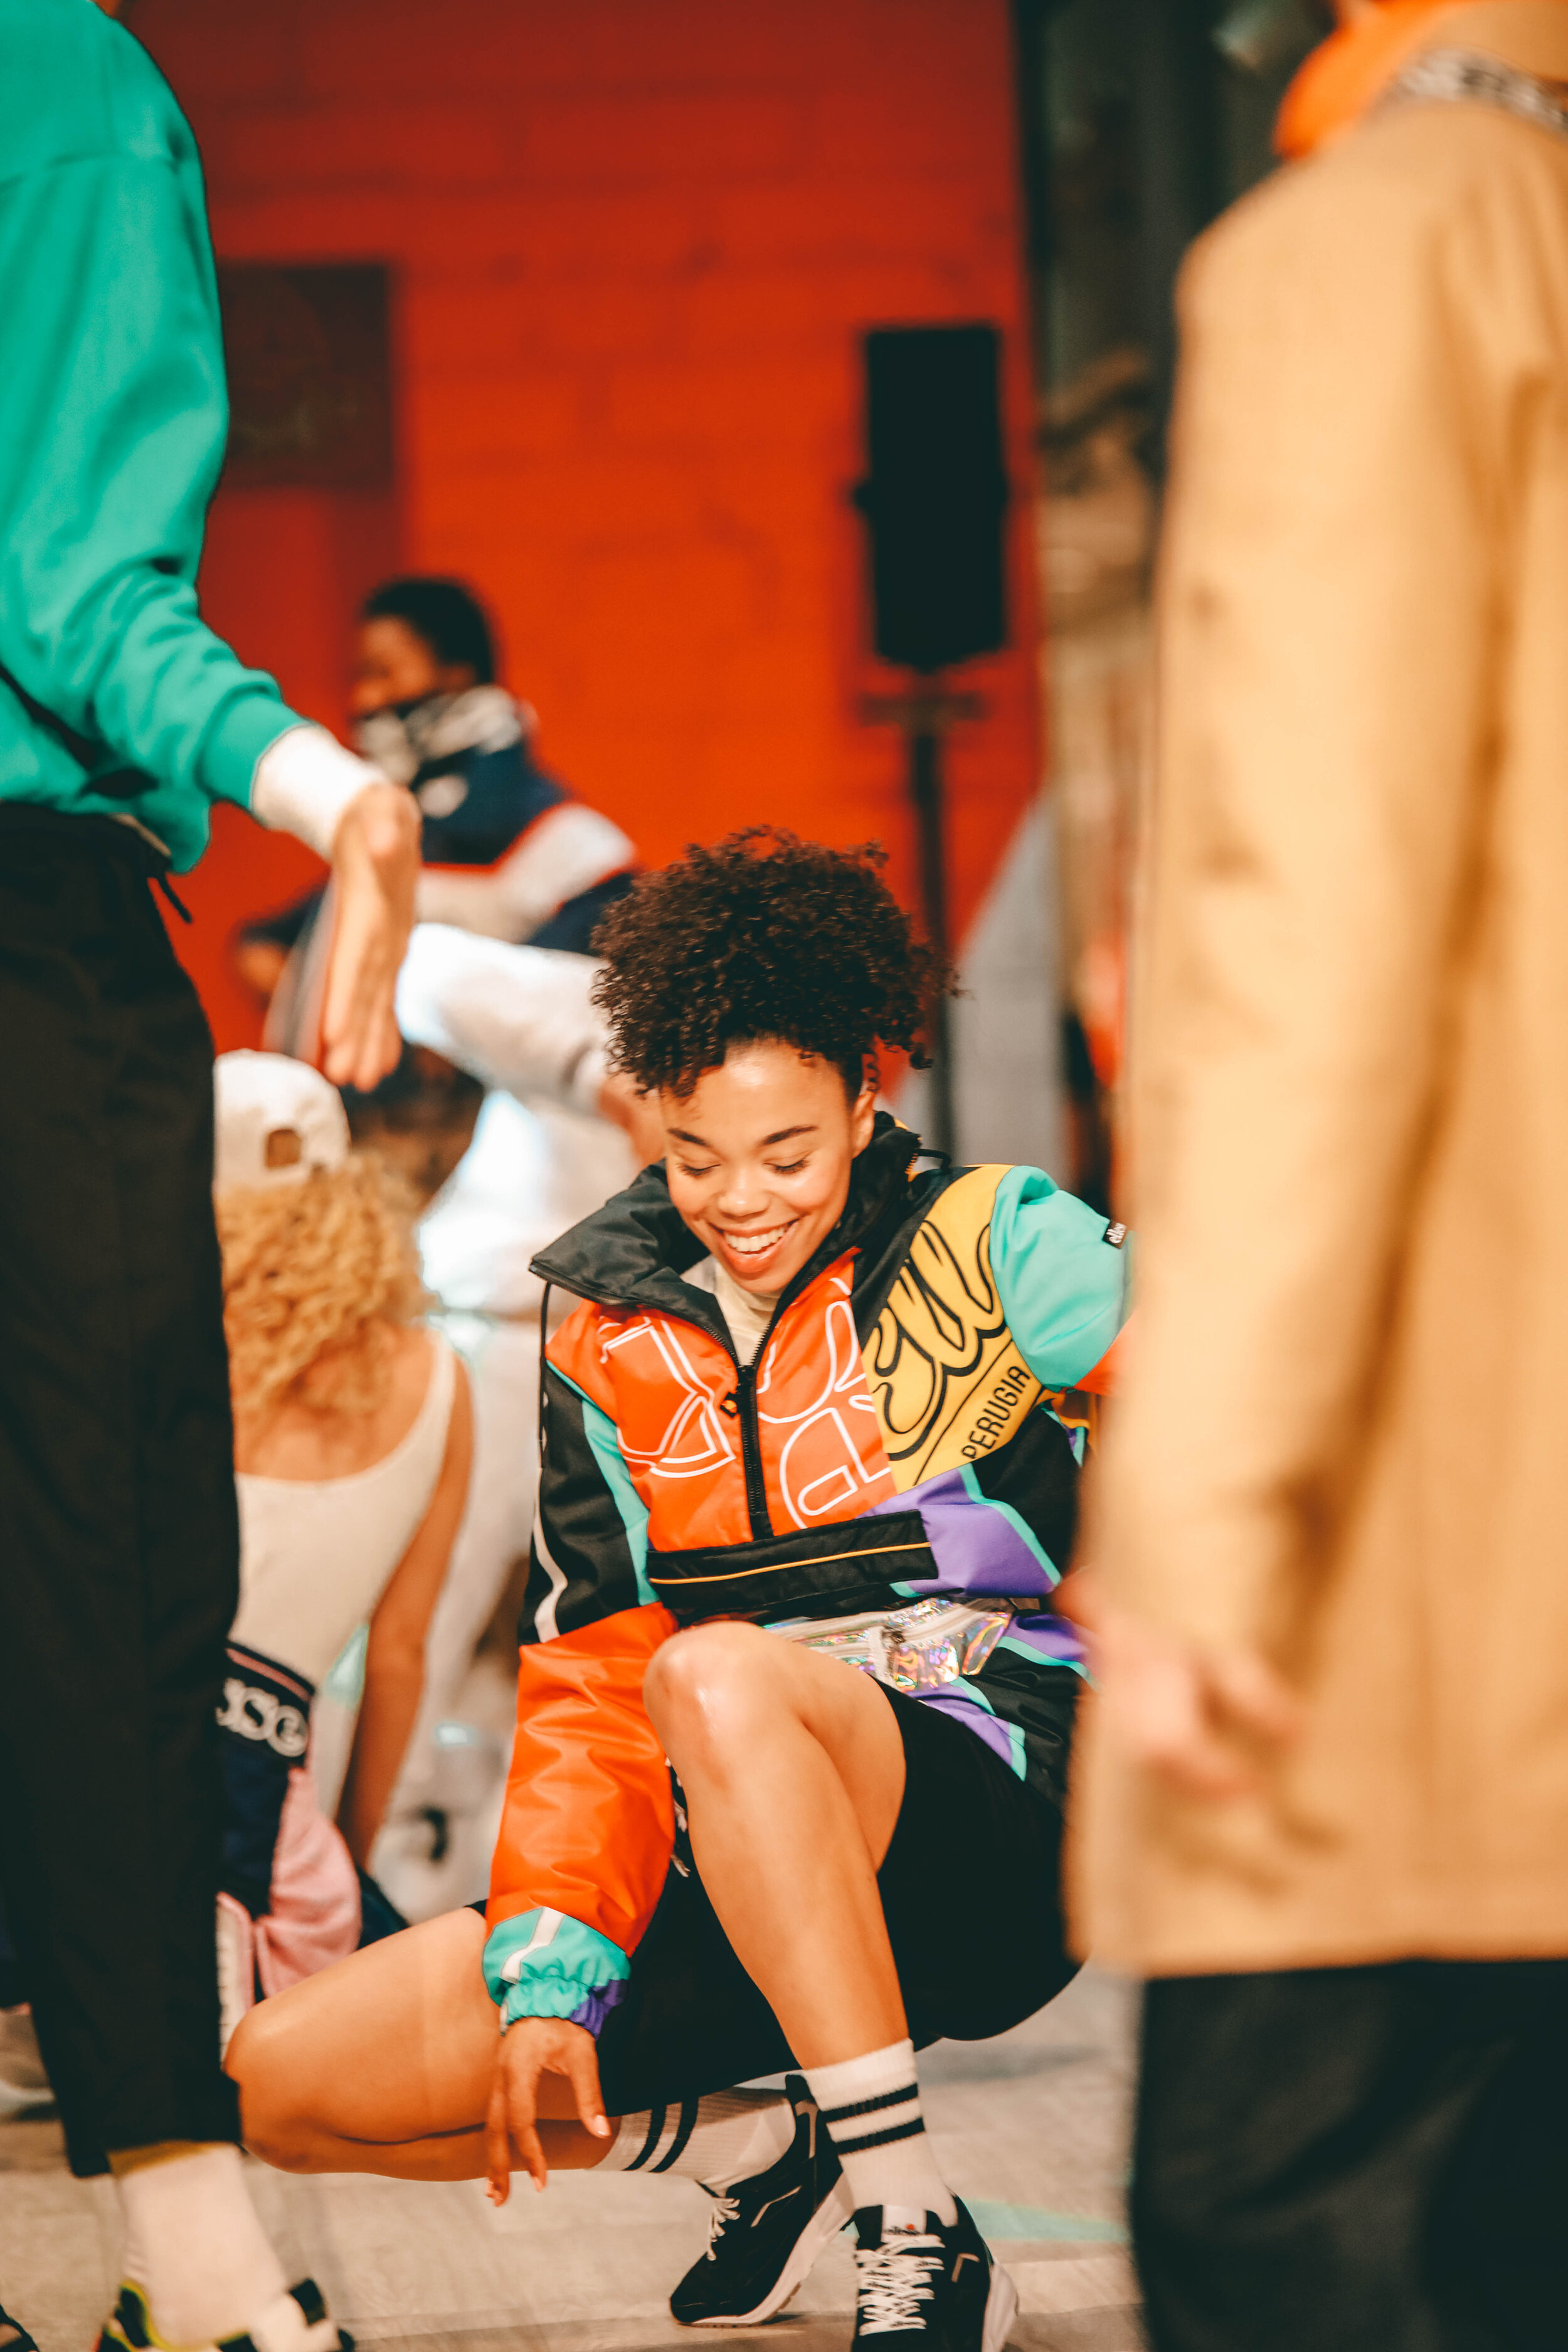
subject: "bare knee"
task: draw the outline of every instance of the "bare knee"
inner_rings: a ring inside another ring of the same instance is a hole
[[[304,2173],[321,2168],[315,2158],[319,2135],[309,2111],[308,2094],[290,2061],[287,2021],[268,2013],[270,2004],[262,2002],[241,2021],[229,2044],[224,2065],[239,2090],[242,2137],[247,2149],[269,2166],[284,2171]]]
[[[692,1628],[675,1635],[657,1651],[645,1674],[644,1693],[649,1714],[673,1761],[693,1768],[709,1755],[733,1754],[773,1692],[769,1671],[773,1639],[753,1626],[725,1622]]]

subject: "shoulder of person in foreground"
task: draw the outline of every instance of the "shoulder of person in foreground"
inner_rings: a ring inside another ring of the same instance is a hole
[[[1226,322],[1235,328],[1236,360],[1245,337],[1266,380],[1281,356],[1279,331],[1293,320],[1311,343],[1331,355],[1341,335],[1352,335],[1358,369],[1372,370],[1380,341],[1396,343],[1405,321],[1506,331],[1507,313],[1563,303],[1561,257],[1568,248],[1568,137],[1552,136],[1500,106],[1479,103],[1400,103],[1374,108],[1348,131],[1305,160],[1286,164],[1234,204],[1194,245],[1184,266],[1178,296],[1184,336]],[[1568,74],[1568,9],[1552,8],[1563,19],[1563,67]],[[1349,388],[1374,394],[1371,374],[1356,374]],[[1268,414],[1248,421],[1269,428]]]
[[[6,69],[0,80],[0,123],[4,124],[7,177],[99,154],[121,152],[159,161],[195,153],[195,143],[166,80],[140,42],[101,7],[82,5],[82,0],[0,0],[0,49]]]

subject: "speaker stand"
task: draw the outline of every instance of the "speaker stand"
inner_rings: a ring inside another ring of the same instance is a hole
[[[982,718],[985,706],[980,695],[948,691],[935,682],[922,679],[905,696],[864,698],[861,715],[871,723],[897,723],[905,736],[909,795],[914,817],[924,930],[930,942],[945,960],[951,950],[947,912],[943,750],[946,735],[957,720]],[[931,1062],[928,1076],[930,1112],[924,1141],[951,1159],[958,1157],[952,1053],[950,999],[943,993],[935,1003],[929,1042]]]

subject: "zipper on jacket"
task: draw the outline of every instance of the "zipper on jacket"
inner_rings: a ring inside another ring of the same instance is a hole
[[[739,1423],[751,1532],[753,1539],[771,1538],[773,1533],[769,1514],[755,1402],[756,1360],[750,1364],[737,1365],[737,1384],[731,1399],[725,1401],[725,1407],[733,1406],[733,1416]]]

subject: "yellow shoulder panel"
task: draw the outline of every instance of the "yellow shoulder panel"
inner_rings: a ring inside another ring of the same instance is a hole
[[[897,1492],[991,1453],[1009,1439],[1041,1391],[1016,1348],[1004,1317],[989,1259],[990,1222],[996,1190],[1008,1167],[1001,1164],[977,1167],[946,1189],[917,1232],[907,1261],[863,1349],[866,1372]]]

